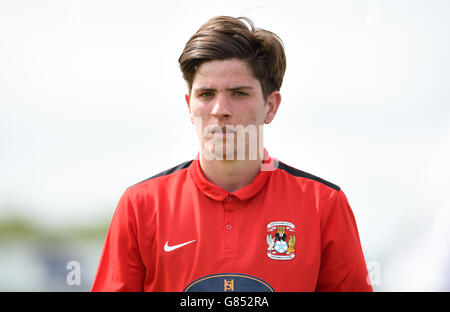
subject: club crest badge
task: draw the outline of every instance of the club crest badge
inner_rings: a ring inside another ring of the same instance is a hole
[[[268,224],[266,230],[266,242],[268,246],[266,252],[268,257],[275,260],[292,260],[295,256],[295,249],[296,239],[295,234],[296,230],[294,224],[284,221],[276,221]]]

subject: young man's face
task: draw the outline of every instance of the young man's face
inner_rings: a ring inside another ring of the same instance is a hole
[[[191,121],[195,126],[201,142],[203,156],[210,160],[215,159],[239,160],[246,159],[257,159],[255,154],[263,150],[262,134],[263,123],[270,123],[273,119],[280,103],[281,97],[278,91],[272,92],[265,101],[260,83],[252,74],[251,70],[245,62],[237,59],[216,60],[203,63],[198,69],[193,79],[191,95],[186,95]]]

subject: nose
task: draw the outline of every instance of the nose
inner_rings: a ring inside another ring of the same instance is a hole
[[[231,106],[229,100],[226,95],[220,92],[219,92],[215,99],[215,101],[213,104],[213,108],[211,112],[211,115],[219,119],[223,118],[227,118],[232,116],[232,111]]]

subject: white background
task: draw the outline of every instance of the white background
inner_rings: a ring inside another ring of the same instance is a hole
[[[450,290],[449,213],[450,165],[450,43],[450,3],[446,1],[383,1],[379,0],[311,1],[76,1],[36,1],[0,0],[0,218],[19,215],[43,226],[61,228],[73,224],[87,224],[110,219],[120,195],[126,187],[194,157],[198,149],[198,142],[189,120],[184,97],[186,87],[178,67],[178,59],[187,40],[208,19],[217,15],[246,16],[251,18],[257,27],[269,29],[279,35],[286,45],[287,69],[281,92],[282,102],[274,122],[265,128],[266,147],[271,155],[292,166],[319,176],[340,186],[346,194],[354,211],[368,265],[376,270],[376,290],[387,291],[430,290]]]

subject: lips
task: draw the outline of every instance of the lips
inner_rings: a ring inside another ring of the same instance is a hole
[[[215,126],[211,128],[210,133],[215,134],[231,134],[235,133],[235,131],[231,129],[228,126],[228,128],[225,126],[221,127],[217,126]]]

